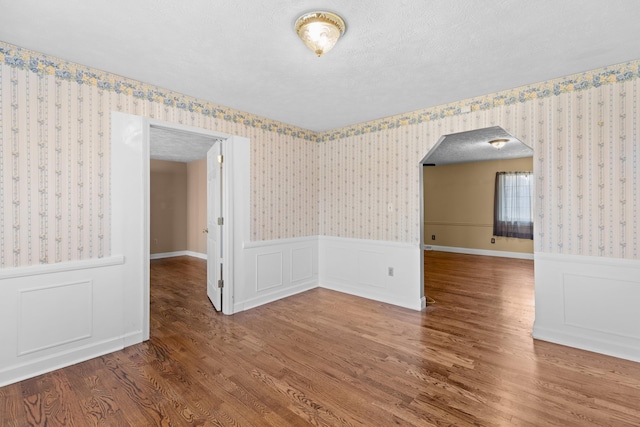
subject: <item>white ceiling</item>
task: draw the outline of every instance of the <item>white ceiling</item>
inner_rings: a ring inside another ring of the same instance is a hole
[[[451,164],[493,160],[502,160],[529,157],[533,157],[533,149],[511,135],[498,125],[481,129],[444,135],[429,152],[423,161],[423,165],[440,166]],[[508,140],[505,146],[499,149],[495,148],[487,142],[496,139],[504,139]]]
[[[482,95],[640,58],[637,27],[640,16],[640,0],[448,0],[372,0],[366,1],[310,0],[0,0],[0,39],[5,42],[159,86],[208,101],[315,131],[323,131]],[[345,36],[332,51],[319,59],[305,47],[293,30],[294,20],[301,14],[315,9],[337,11],[348,25]]]
[[[150,141],[149,150],[151,159],[186,163],[206,158],[208,151],[217,139],[213,137],[201,134],[160,127],[154,125],[150,127]]]

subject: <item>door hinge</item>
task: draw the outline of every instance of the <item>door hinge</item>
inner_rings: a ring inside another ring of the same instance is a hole
[[[224,284],[224,282],[221,278],[219,281],[218,279],[218,288],[223,288]]]
[[[222,164],[223,162],[223,155],[218,155],[217,160],[218,158],[218,163]]]
[[[224,222],[223,217],[218,217],[217,222],[218,225],[223,225]]]

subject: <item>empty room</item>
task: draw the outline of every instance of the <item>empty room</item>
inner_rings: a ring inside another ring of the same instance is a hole
[[[369,426],[640,425],[640,197],[640,44],[636,43],[640,3],[633,0],[538,2],[516,0],[436,2],[420,0],[353,2],[124,0],[83,2],[0,1],[0,426],[247,426],[360,425]]]

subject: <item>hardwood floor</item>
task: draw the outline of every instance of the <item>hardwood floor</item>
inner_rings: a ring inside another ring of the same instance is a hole
[[[214,313],[205,295],[205,261],[185,257],[152,261],[151,340],[139,345],[0,389],[0,426],[205,426],[321,426],[466,425],[486,426],[527,425],[587,426],[591,425],[640,426],[640,364],[533,340],[530,335],[534,316],[532,261],[429,252],[425,253],[426,293],[437,302],[421,313],[322,289],[317,289],[229,317]]]

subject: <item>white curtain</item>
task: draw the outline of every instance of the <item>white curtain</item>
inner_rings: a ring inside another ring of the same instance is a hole
[[[494,207],[494,227],[493,234],[496,236],[512,237],[524,239],[533,239],[533,212],[532,204],[533,174],[530,172],[496,172]]]

